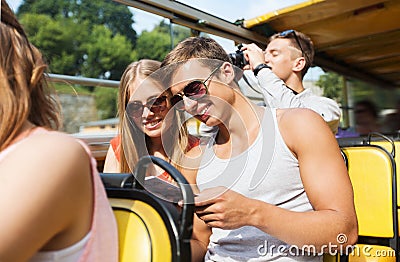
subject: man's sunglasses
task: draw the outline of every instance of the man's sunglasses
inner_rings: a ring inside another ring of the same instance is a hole
[[[137,118],[141,117],[143,113],[144,107],[147,107],[151,112],[155,113],[159,113],[167,108],[167,96],[159,96],[161,97],[156,97],[148,99],[146,104],[144,106],[141,102],[137,101],[133,101],[128,103],[126,108],[128,115]]]
[[[183,93],[179,93],[173,96],[170,100],[175,109],[182,111],[186,108],[183,102],[183,96],[185,96],[190,99],[194,100],[198,100],[202,98],[207,94],[208,94],[208,87],[206,83],[217,71],[221,66],[219,66],[213,70],[210,74],[204,81],[198,80],[196,80],[192,81],[185,86],[183,90]]]
[[[286,30],[279,33],[279,37],[282,38],[287,38],[290,34],[294,34],[293,35],[298,45],[299,46],[303,56],[305,56],[305,54],[304,50],[296,33],[296,31],[291,29],[292,30]]]

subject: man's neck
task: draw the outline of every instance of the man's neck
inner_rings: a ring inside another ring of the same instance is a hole
[[[292,90],[296,93],[298,94],[304,91],[305,89],[303,85],[301,77],[296,75],[292,75],[292,77],[291,77],[285,81],[285,84]]]
[[[216,138],[216,145],[223,148],[225,147],[229,147],[229,151],[232,149],[230,157],[237,155],[243,152],[255,141],[260,129],[260,124],[264,111],[264,109],[239,96],[237,98],[232,106],[235,108],[228,122],[219,126],[219,132]],[[224,158],[228,156],[224,154],[220,155],[218,156]]]

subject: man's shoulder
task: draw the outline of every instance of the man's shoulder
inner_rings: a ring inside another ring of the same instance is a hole
[[[278,123],[281,125],[290,126],[292,127],[300,125],[302,126],[307,123],[312,124],[316,122],[320,122],[322,119],[318,113],[311,109],[307,108],[288,108],[286,109],[277,109],[277,115]]]
[[[333,99],[320,95],[315,94],[310,88],[308,88],[306,89],[297,95],[299,97],[304,99],[308,99],[323,100],[332,101],[336,103]]]
[[[316,114],[316,112],[311,109],[307,108],[278,108],[280,109],[276,109],[277,113],[277,115],[282,114],[280,115],[284,114],[287,116],[293,116],[293,117],[299,114]]]

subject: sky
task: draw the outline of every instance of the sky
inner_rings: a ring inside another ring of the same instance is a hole
[[[230,22],[234,22],[238,19],[251,19],[269,12],[290,6],[305,1],[303,0],[245,0],[247,1],[239,0],[178,0],[180,2],[226,20]],[[165,18],[134,8],[130,8],[134,15],[134,22],[133,27],[139,35],[144,30],[150,31]],[[227,52],[234,52],[236,48],[233,42],[219,37],[210,36],[221,44]],[[317,68],[310,69],[305,78],[307,80],[317,80],[323,72],[320,68],[316,67]],[[15,12],[23,0],[6,0]]]

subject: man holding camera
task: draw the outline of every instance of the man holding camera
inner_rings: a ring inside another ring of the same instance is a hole
[[[265,103],[269,106],[275,108],[309,108],[321,115],[335,135],[337,132],[341,114],[339,107],[336,102],[331,99],[314,95],[311,91],[304,88],[302,80],[304,76],[312,64],[314,56],[314,51],[313,44],[310,38],[303,33],[293,30],[287,30],[271,36],[269,43],[264,53],[256,44],[243,45],[241,49],[249,63],[243,69],[252,69],[258,81],[263,92]]]

